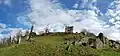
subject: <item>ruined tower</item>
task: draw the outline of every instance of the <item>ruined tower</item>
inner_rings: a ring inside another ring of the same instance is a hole
[[[65,33],[73,33],[73,26],[66,26],[65,29]]]

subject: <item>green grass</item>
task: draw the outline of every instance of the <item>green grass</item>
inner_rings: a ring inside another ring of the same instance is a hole
[[[40,43],[47,44],[53,44],[51,45],[55,44],[58,44],[63,41],[62,37],[60,36],[40,36],[42,37],[38,37],[34,38],[35,41]]]
[[[69,50],[66,50],[66,47],[68,47],[68,45],[61,44],[64,42],[63,37],[59,36],[37,36],[39,37],[35,37],[32,39],[36,41],[32,42],[22,42],[22,44],[13,45],[8,47],[2,48],[0,48],[0,56],[120,56],[120,52],[116,52],[112,49],[108,48],[109,49],[95,49],[84,47],[77,45],[76,46],[70,45],[70,46]]]

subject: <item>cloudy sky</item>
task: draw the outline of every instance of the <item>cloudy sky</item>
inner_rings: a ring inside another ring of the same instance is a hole
[[[64,27],[65,25],[69,25],[74,26],[74,32],[79,32],[83,29],[86,29],[91,32],[96,34],[96,35],[100,32],[105,33],[103,34],[111,39],[118,40],[120,40],[120,0],[0,0],[0,36],[1,38],[6,37],[11,35],[15,35],[19,30],[22,30],[22,32],[25,32],[25,30],[29,30],[32,24],[35,26],[34,31],[38,33],[39,32],[44,30],[46,28],[44,27],[49,27],[51,32],[58,32],[58,31],[62,32],[64,31]]]

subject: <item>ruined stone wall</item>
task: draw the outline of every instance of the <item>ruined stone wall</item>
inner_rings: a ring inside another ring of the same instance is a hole
[[[65,33],[73,33],[73,26],[66,26],[65,29]]]

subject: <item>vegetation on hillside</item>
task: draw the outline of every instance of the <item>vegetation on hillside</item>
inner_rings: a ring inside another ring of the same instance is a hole
[[[21,43],[23,44],[18,44],[10,46],[4,48],[0,48],[0,56],[118,56],[120,55],[120,51],[119,53],[118,51],[111,48],[101,49],[95,49],[86,47],[79,45],[74,45],[70,44],[72,45],[62,44],[65,42],[64,37],[60,36],[38,36],[31,38],[36,41]],[[67,34],[66,36],[68,36]]]
[[[120,54],[120,49],[110,48],[110,47],[99,49],[92,48],[85,45],[85,43],[80,44],[80,42],[82,39],[91,37],[91,41],[97,39],[95,38],[100,38],[101,41],[103,41],[103,39],[104,35],[101,33],[97,36],[92,33],[88,32],[85,30],[84,30],[80,33],[70,33],[70,34],[62,32],[49,32],[49,33],[46,31],[47,32],[40,35],[36,35],[31,29],[30,35],[29,32],[26,32],[26,35],[24,36],[21,35],[21,32],[19,32],[15,38],[16,39],[9,37],[11,38],[6,38],[6,39],[4,38],[2,43],[0,45],[1,49],[0,47],[0,56],[119,56]],[[107,46],[109,46],[108,44]]]

